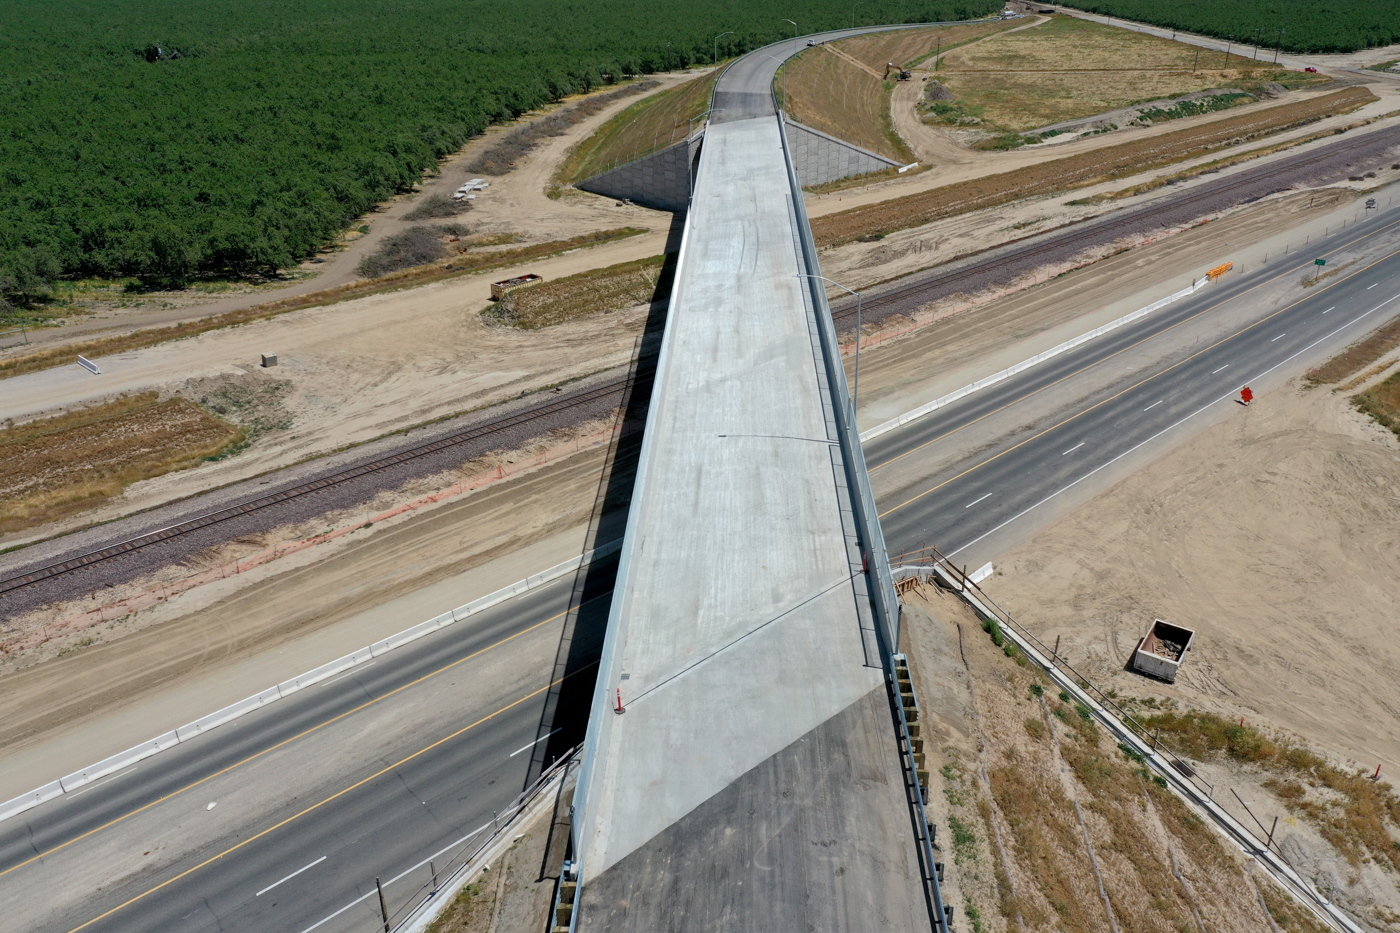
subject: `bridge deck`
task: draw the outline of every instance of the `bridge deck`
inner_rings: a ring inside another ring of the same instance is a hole
[[[670,310],[590,729],[592,754],[580,782],[576,853],[584,866],[579,929],[837,929],[863,926],[875,915],[897,930],[928,925],[906,799],[813,316],[799,272],[804,272],[777,120],[769,117],[719,122],[707,132]],[[626,713],[613,712],[619,692]]]

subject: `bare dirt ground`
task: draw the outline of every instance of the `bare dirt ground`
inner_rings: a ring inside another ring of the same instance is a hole
[[[1389,774],[1400,772],[1400,708],[1394,686],[1400,679],[1400,657],[1392,625],[1400,605],[1400,445],[1394,436],[1350,409],[1345,396],[1293,384],[1188,441],[1006,555],[993,588],[996,598],[1043,637],[1063,636],[1067,653],[1102,683],[1127,691],[1147,690],[1146,682],[1122,669],[1147,624],[1159,617],[1197,630],[1197,640],[1174,687],[1151,686],[1192,706],[1273,723],[1368,769],[1383,761]]]
[[[995,647],[971,611],[955,596],[921,585],[904,596],[907,640],[931,784],[931,816],[938,824],[939,857],[945,861],[944,899],[957,910],[957,919],[977,930],[1174,930],[1253,931],[1270,928],[1247,859],[1116,747],[1110,738],[1062,698],[1043,674]],[[1325,930],[1261,874],[1254,874],[1275,903],[1287,906],[1272,912],[1275,922],[1290,933]]]

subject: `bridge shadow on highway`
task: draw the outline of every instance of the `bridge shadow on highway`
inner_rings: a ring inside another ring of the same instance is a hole
[[[595,689],[597,669],[606,632],[618,559],[615,555],[579,569],[575,578],[570,606],[556,652],[550,689],[541,704],[537,746],[522,789],[532,784],[544,770],[583,741]],[[616,414],[616,431],[603,468],[584,548],[592,549],[623,537],[639,458],[684,223],[684,214],[675,214],[671,222],[666,248],[666,259],[656,285],[645,327],[634,351],[630,385]],[[540,878],[557,872],[567,831],[561,832],[561,817],[567,814],[567,801],[560,801],[550,831],[561,838],[549,840]]]

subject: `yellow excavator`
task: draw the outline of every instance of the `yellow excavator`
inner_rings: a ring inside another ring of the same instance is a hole
[[[902,81],[907,81],[911,79],[911,73],[898,66],[893,63],[887,63],[886,69],[884,75],[884,79],[888,80],[892,74],[896,75],[897,80]]]

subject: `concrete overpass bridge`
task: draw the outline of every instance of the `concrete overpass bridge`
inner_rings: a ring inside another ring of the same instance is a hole
[[[930,929],[945,923],[917,773],[922,758],[916,723],[906,722],[897,671],[898,607],[789,139],[771,89],[779,59],[797,50],[791,41],[737,59],[718,82],[693,187],[574,805],[572,877],[579,883],[570,926],[583,931]]]

